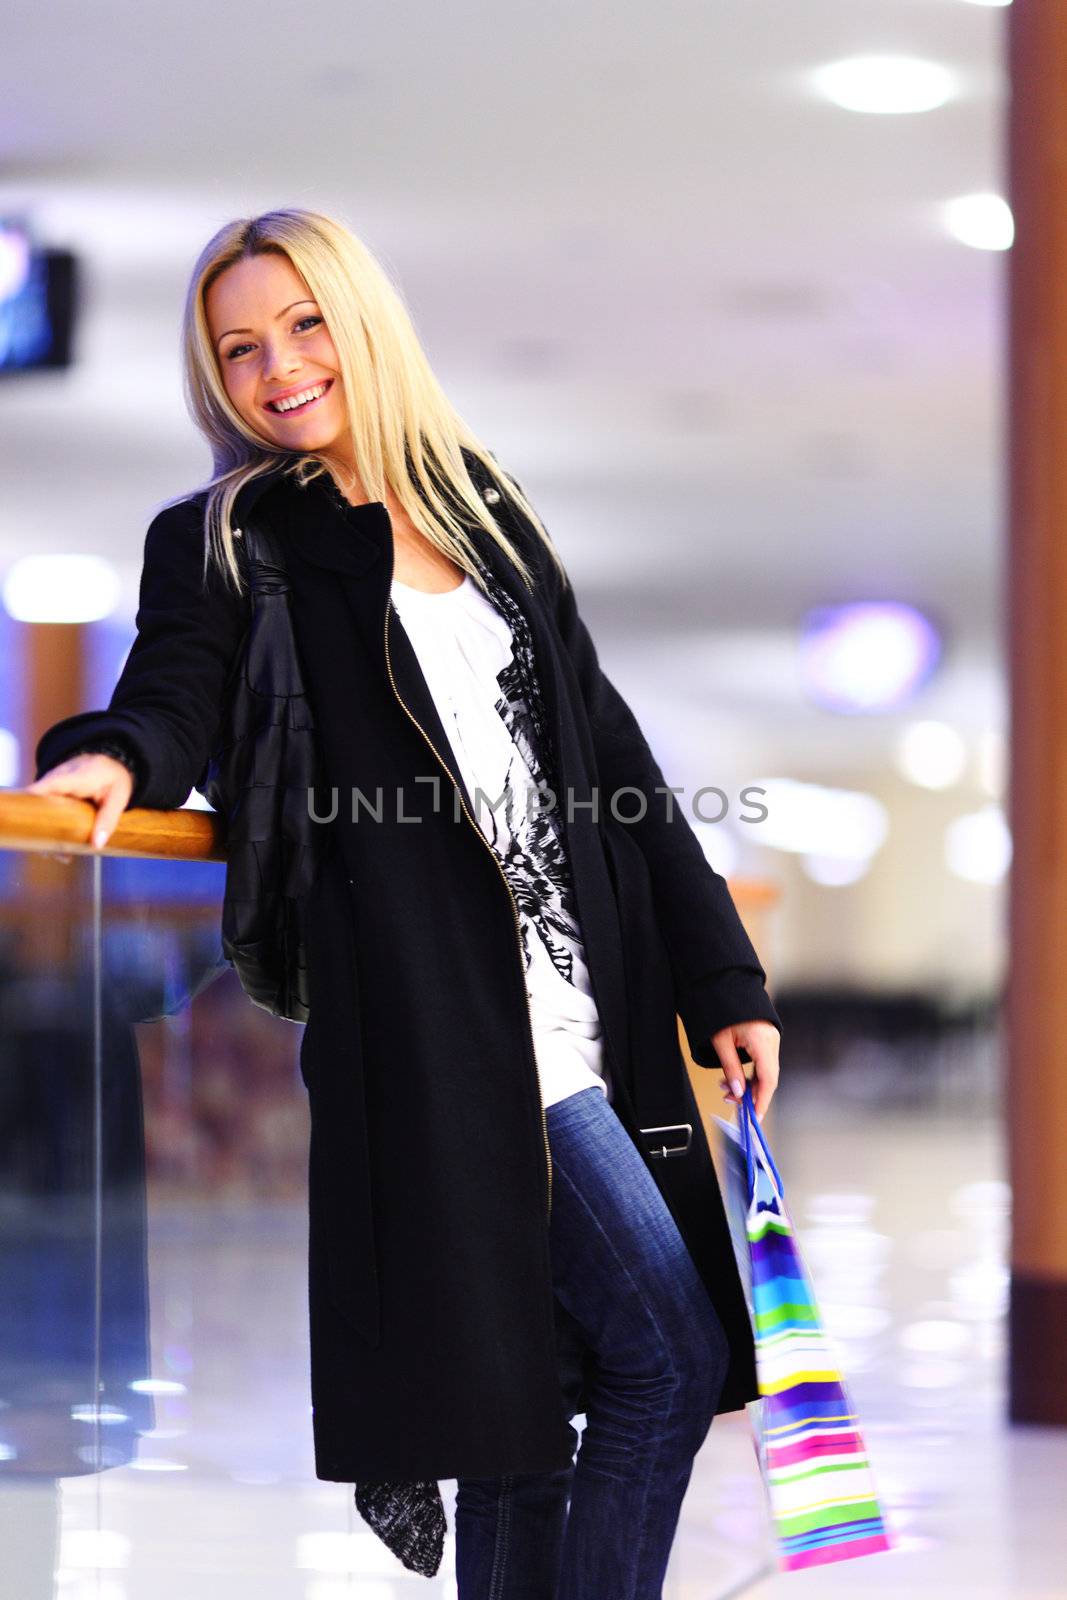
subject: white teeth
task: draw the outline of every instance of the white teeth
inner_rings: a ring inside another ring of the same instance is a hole
[[[269,408],[278,412],[282,412],[294,409],[322,395],[328,386],[325,382],[308,390],[276,402],[269,402]]]

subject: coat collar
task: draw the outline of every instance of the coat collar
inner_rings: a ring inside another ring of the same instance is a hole
[[[340,586],[356,626],[375,652],[384,651],[384,620],[388,603],[387,580],[392,550],[392,524],[387,508],[381,501],[351,506],[327,474],[316,475],[303,488],[286,468],[289,462],[284,459],[244,486],[235,501],[234,524],[251,526],[260,518],[298,560],[328,571],[341,580]],[[401,701],[430,739],[471,810],[473,806],[419,661],[398,617],[394,613],[390,630],[391,670]],[[478,524],[467,523],[478,556],[513,594],[509,576],[500,569],[511,565]],[[482,492],[491,487],[479,462],[466,458],[474,483]]]
[[[265,471],[245,482],[235,498],[232,514],[232,520],[235,527],[242,527],[251,517],[253,511],[263,496],[282,479],[286,464],[284,460],[280,459]]]
[[[350,576],[360,576],[382,560],[391,532],[388,513],[383,503],[375,502],[354,506],[346,501],[330,478],[323,473],[302,487],[286,469],[290,463],[283,461],[243,486],[236,499],[233,518],[235,525],[242,526],[256,514],[264,515],[301,556],[315,564]]]
[[[385,559],[391,538],[391,524],[386,506],[381,501],[352,505],[344,498],[329,475],[318,475],[302,488],[290,473],[291,458],[280,458],[274,465],[244,485],[235,500],[233,524],[242,528],[257,510],[267,515],[299,554],[316,565],[350,576],[361,576]],[[520,605],[529,606],[529,592],[512,563],[480,526],[472,523],[470,531],[477,552]],[[499,493],[479,459],[464,447],[463,456],[472,480],[491,506]]]

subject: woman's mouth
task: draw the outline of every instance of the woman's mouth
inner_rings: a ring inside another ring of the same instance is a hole
[[[317,383],[277,400],[271,400],[265,403],[265,408],[273,414],[284,417],[301,415],[320,401],[330,389],[334,380],[330,379]]]

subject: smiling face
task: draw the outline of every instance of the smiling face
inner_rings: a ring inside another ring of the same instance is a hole
[[[347,462],[351,454],[345,398],[336,349],[324,319],[307,286],[287,256],[269,253],[236,261],[216,278],[205,295],[205,311],[225,390],[236,410],[250,428],[277,446],[295,452],[328,452]]]

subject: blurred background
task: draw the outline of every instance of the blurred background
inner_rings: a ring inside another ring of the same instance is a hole
[[[858,1408],[897,1547],[888,1555],[787,1577],[774,1574],[765,1507],[744,1414],[718,1420],[697,1464],[665,1593],[673,1600],[741,1593],[1062,1595],[1067,1544],[1051,1513],[1067,1488],[1067,1434],[1009,1423],[1005,1380],[1011,1202],[1001,1081],[1002,1003],[1007,963],[1006,310],[1013,217],[1006,198],[1007,5],[991,0],[739,0],[635,6],[475,5],[144,7],[107,0],[17,12],[0,53],[0,578],[0,782],[12,792],[32,780],[34,742],[51,719],[106,702],[131,640],[144,532],[159,504],[206,481],[211,464],[181,401],[177,324],[188,271],[202,244],[225,219],[293,203],[337,213],[376,252],[400,286],[436,371],[464,418],[523,484],[560,546],[606,669],[629,700],[713,865],[731,880],[783,1020],[782,1084],[766,1126]],[[343,1486],[316,1482],[311,1468],[303,1294],[305,1114],[296,1029],[253,1009],[217,960],[222,863],[119,857],[61,863],[18,850],[4,832],[3,1139],[14,1160],[4,1196],[18,1306],[0,1365],[0,1522],[12,1553],[0,1594],[125,1600],[176,1595],[384,1599],[456,1588],[411,1577],[365,1531]],[[68,1046],[56,1045],[56,989],[25,956],[59,891],[85,906],[84,940],[63,990]],[[83,1113],[53,1166],[35,1159],[77,1058]],[[108,1251],[101,1182],[130,1266],[99,1299]],[[42,1243],[39,1198],[60,1188],[63,1215]],[[70,1311],[70,1238],[92,1246]],[[39,1072],[47,1018],[51,1091]]]

